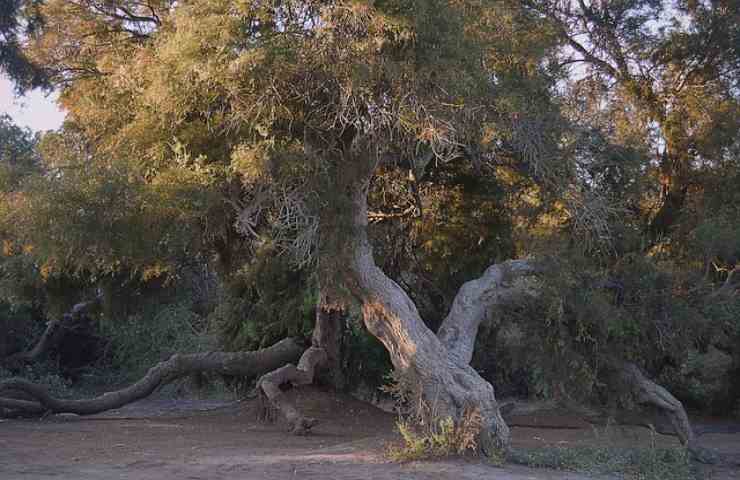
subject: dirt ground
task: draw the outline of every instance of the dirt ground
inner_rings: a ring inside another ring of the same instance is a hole
[[[395,416],[349,397],[332,395],[312,388],[301,391],[300,405],[307,413],[321,419],[312,436],[304,437],[290,436],[282,424],[262,424],[256,420],[256,401],[226,403],[209,401],[148,399],[115,411],[89,417],[58,415],[39,420],[0,420],[0,480],[27,480],[53,478],[61,480],[165,479],[242,480],[262,479],[411,480],[463,479],[468,480],[586,480],[593,477],[572,473],[528,468],[516,465],[497,467],[466,459],[400,464],[389,462],[383,455],[386,444],[397,439],[394,430]],[[575,418],[547,418],[547,411],[514,418],[512,431],[514,448],[607,444],[625,446],[650,445],[651,437],[647,429],[638,427],[601,429],[582,424]],[[740,480],[740,434],[706,434],[701,437],[706,445],[716,449],[728,459],[723,465],[705,468],[704,477],[715,480]],[[674,445],[675,438],[658,436],[660,445]],[[565,428],[541,428],[545,425],[561,425]]]

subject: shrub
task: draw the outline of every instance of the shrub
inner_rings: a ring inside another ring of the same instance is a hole
[[[129,381],[138,379],[157,363],[167,359],[176,352],[184,354],[200,352],[213,348],[204,319],[192,311],[187,303],[177,303],[166,305],[151,305],[139,314],[132,315],[122,321],[105,323],[102,328],[105,336],[110,339],[111,351],[108,358],[109,368],[119,373],[116,377],[120,380]]]
[[[455,421],[451,417],[437,418],[431,418],[423,424],[415,423],[408,418],[399,419],[397,426],[403,442],[401,446],[390,446],[387,451],[390,458],[395,461],[411,461],[429,458],[445,457],[452,455],[460,455],[477,451],[477,440],[482,424],[482,418],[478,409],[474,408],[467,408],[459,421]]]

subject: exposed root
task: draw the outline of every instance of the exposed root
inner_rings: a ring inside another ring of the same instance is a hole
[[[297,367],[292,364],[288,364],[262,376],[258,383],[258,389],[263,396],[263,412],[261,417],[265,420],[274,420],[276,411],[282,413],[291,428],[292,432],[297,435],[307,435],[317,423],[316,419],[304,416],[287,398],[281,389],[282,385],[289,383],[296,386],[313,384],[316,369],[327,361],[327,355],[324,348],[314,346],[305,351],[301,357]]]
[[[80,415],[90,415],[118,408],[146,397],[152,393],[159,387],[182,377],[196,373],[213,373],[249,377],[254,377],[274,369],[298,358],[303,349],[294,339],[284,339],[271,347],[251,352],[213,352],[185,355],[175,355],[151,368],[142,379],[130,386],[120,390],[106,393],[96,398],[77,400],[66,400],[53,397],[45,387],[20,378],[14,378],[0,382],[0,409],[6,409],[13,413],[22,412],[33,414],[60,413],[72,413]],[[35,401],[29,401],[1,397],[11,391],[22,392]]]

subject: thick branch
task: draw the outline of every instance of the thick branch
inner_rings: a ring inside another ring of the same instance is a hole
[[[499,264],[495,264],[489,267],[480,278],[465,283],[460,289],[454,300],[449,313],[443,322],[437,335],[448,351],[451,358],[458,364],[467,365],[471,361],[479,326],[494,306],[526,293],[526,286],[515,281],[523,277],[536,273],[536,269],[532,262],[525,260],[512,260]]]
[[[73,413],[81,415],[90,415],[118,408],[146,397],[152,393],[159,387],[187,375],[194,373],[216,373],[249,377],[253,377],[275,369],[298,358],[303,349],[294,339],[284,339],[271,347],[251,352],[240,352],[232,353],[218,352],[184,355],[175,355],[151,368],[143,378],[134,384],[121,390],[106,393],[96,398],[79,400],[68,400],[52,397],[46,388],[23,379],[15,378],[0,382],[0,396],[3,392],[12,391],[23,392],[33,398],[35,402],[20,401],[6,398],[0,398],[0,407],[34,413]]]
[[[676,179],[674,185],[670,186],[666,192],[662,203],[658,211],[648,225],[648,232],[653,244],[659,240],[662,236],[666,235],[678,218],[686,202],[688,189],[686,185]]]
[[[312,346],[303,353],[297,367],[292,364],[286,365],[262,376],[258,383],[258,390],[265,402],[262,414],[265,420],[272,420],[274,409],[283,414],[295,435],[307,435],[317,422],[315,419],[303,416],[300,412],[287,398],[282,391],[281,386],[288,383],[294,386],[307,385],[315,382],[319,367],[328,372],[329,382],[336,388],[341,388],[344,384],[342,374],[340,347],[346,313],[341,309],[331,306],[322,290],[316,310],[316,322],[312,337]]]

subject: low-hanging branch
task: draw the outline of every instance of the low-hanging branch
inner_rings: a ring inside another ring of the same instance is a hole
[[[247,352],[211,352],[183,355],[177,354],[151,368],[143,378],[126,388],[89,399],[70,400],[53,397],[45,387],[21,378],[13,378],[0,382],[0,407],[11,411],[32,414],[57,413],[71,413],[81,415],[90,415],[118,408],[146,397],[158,388],[179,378],[196,373],[215,373],[247,377],[255,377],[274,370],[288,363],[296,361],[305,349],[295,339],[287,338],[265,349]],[[9,392],[21,392],[34,400],[20,400],[4,397]]]

